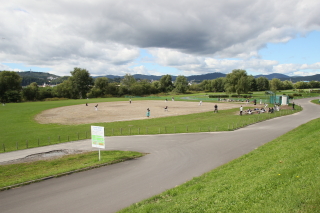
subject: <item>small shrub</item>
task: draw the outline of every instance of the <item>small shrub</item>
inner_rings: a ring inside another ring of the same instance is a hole
[[[294,93],[293,96],[302,96],[302,94]]]
[[[209,95],[209,98],[229,98],[229,95]]]
[[[114,97],[110,94],[105,94],[107,95],[103,95],[102,98],[110,98]]]

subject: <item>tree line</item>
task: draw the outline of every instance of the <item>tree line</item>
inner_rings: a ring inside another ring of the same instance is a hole
[[[190,85],[189,90],[196,91],[221,92],[243,94],[250,92],[257,91],[271,91],[275,92],[279,90],[301,89],[316,88],[320,88],[320,82],[316,81],[304,82],[302,81],[294,83],[288,80],[282,81],[278,78],[274,78],[271,80],[265,77],[260,77],[256,78],[252,75],[248,75],[245,70],[235,69],[230,73],[225,76],[227,77],[221,77],[216,79],[210,80],[205,80],[198,84]]]
[[[186,93],[192,91],[221,92],[243,94],[254,91],[272,91],[294,89],[320,88],[320,82],[316,81],[304,82],[298,82],[294,84],[290,81],[282,81],[276,78],[269,80],[265,77],[254,78],[252,75],[248,75],[246,70],[236,69],[224,77],[211,80],[205,80],[198,84],[189,84],[185,76],[180,75],[172,82],[172,75],[163,75],[159,81],[141,80],[135,79],[132,75],[128,74],[121,78],[120,83],[111,80],[105,77],[99,77],[94,79],[90,74],[88,70],[76,67],[70,72],[71,76],[67,78],[61,83],[54,87],[39,87],[37,83],[33,82],[23,88],[21,87],[22,78],[16,72],[6,71],[0,72],[0,96],[1,102],[11,102],[30,101],[43,100],[49,98],[58,98],[79,99],[88,98],[111,97],[119,97],[127,95],[132,96],[142,96],[163,93]]]

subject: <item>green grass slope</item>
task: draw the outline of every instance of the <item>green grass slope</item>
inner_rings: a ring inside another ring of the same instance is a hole
[[[300,212],[320,212],[320,183],[319,179],[320,171],[320,142],[319,137],[320,119],[316,119],[293,130],[275,140],[264,145],[250,153],[190,181],[182,185],[172,189],[120,211],[121,213],[128,212],[150,213],[153,212],[166,212],[185,213],[192,212],[196,213],[203,212],[263,212],[267,213],[274,212],[285,213]]]
[[[101,157],[100,162],[98,156],[98,152],[89,152],[85,153],[68,155],[55,159],[45,160],[41,160],[32,162],[15,164],[4,165],[0,165],[0,189],[6,187],[31,181],[51,176],[59,175],[58,176],[72,171],[86,169],[90,169],[90,167],[96,167],[101,165],[105,165],[119,162],[143,156],[144,154],[136,152],[128,151],[119,151],[115,150],[113,151],[101,151]]]

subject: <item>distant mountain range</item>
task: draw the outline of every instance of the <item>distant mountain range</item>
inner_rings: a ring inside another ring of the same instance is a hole
[[[68,76],[58,76],[45,72],[25,71],[23,72],[16,72],[23,78],[22,82],[22,86],[26,86],[33,82],[37,82],[38,85],[47,84],[58,84],[62,82],[68,78]],[[268,75],[259,75],[253,76],[256,78],[261,77],[265,77],[270,80],[274,78],[278,78],[282,81],[287,80],[294,82],[303,81],[320,81],[320,74],[309,76],[289,76],[282,74],[277,73],[273,73]],[[190,81],[200,82],[204,80],[210,80],[226,76],[226,74],[217,72],[213,73],[209,73],[201,75],[197,75],[187,76],[187,80]],[[131,75],[136,79],[160,80],[162,76],[150,75],[135,74]],[[93,78],[102,77],[106,77],[114,81],[120,81],[123,76],[111,75],[106,75],[104,76],[98,76]],[[172,80],[175,81],[176,77],[172,75]]]
[[[257,78],[262,77],[266,77],[267,79],[272,80],[273,78],[277,78],[281,80],[281,81],[288,80],[293,82],[304,81],[320,81],[320,74],[309,76],[288,76],[283,74],[275,73],[271,73],[273,74],[265,75],[257,75],[253,77]],[[188,81],[193,81],[191,80],[197,81],[210,80],[226,76],[226,74],[216,72],[214,73],[210,73],[201,75],[197,75],[187,76]],[[141,79],[156,80],[160,80],[162,76],[149,75],[135,74],[131,75],[136,79]],[[98,76],[101,77],[106,77],[110,79],[122,78],[124,76],[107,75],[105,76]],[[172,76],[172,80],[174,81],[175,80],[177,76]]]
[[[265,75],[256,75],[255,78],[261,77],[265,77],[269,79],[270,80],[274,78],[283,79],[289,78],[291,77],[283,74],[275,73],[271,73],[273,74]]]

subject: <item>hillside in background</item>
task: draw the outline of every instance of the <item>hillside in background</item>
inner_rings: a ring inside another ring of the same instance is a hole
[[[65,76],[63,77],[59,76],[45,72],[27,71],[26,71],[17,72],[17,74],[22,77],[22,80],[21,85],[23,86],[27,86],[34,82],[35,82],[39,85],[47,84],[51,85],[55,85],[61,83],[65,80],[69,78]]]
[[[45,72],[26,71],[22,72],[17,72],[22,78],[22,86],[26,86],[35,81],[38,85],[48,84],[55,85],[61,83],[65,80],[67,80],[69,76],[59,76]],[[274,78],[278,78],[282,81],[287,80],[294,82],[303,81],[320,81],[320,74],[309,76],[292,76],[292,77],[282,74],[277,73],[273,73],[268,75],[259,75],[253,76],[256,78],[261,77],[265,77],[270,80]],[[216,72],[214,73],[209,73],[201,75],[197,75],[187,76],[188,81],[200,82],[204,80],[210,80],[226,76],[226,74]],[[160,80],[162,76],[148,75],[138,74],[134,74],[133,77],[138,80],[146,79],[149,80]],[[123,76],[109,75],[103,76],[97,76],[93,78],[102,77],[106,77],[112,81],[119,82]],[[172,79],[174,82],[177,76],[172,76]]]
[[[283,79],[289,78],[291,77],[283,74],[277,73],[271,73],[273,74],[265,75],[256,75],[255,78],[261,77],[265,77],[269,79],[270,80],[274,78]]]
[[[286,78],[282,78],[280,79],[281,81],[288,80],[293,82],[306,81],[320,81],[320,74],[315,74],[317,75],[307,76],[295,76]]]

